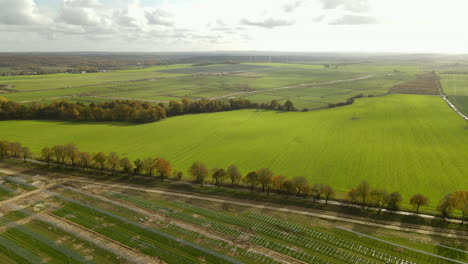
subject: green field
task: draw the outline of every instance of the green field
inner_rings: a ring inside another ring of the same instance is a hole
[[[468,74],[445,74],[441,76],[441,81],[444,92],[448,97],[448,98],[457,108],[461,112],[466,115],[468,115]]]
[[[9,99],[18,102],[43,101],[47,102],[64,99],[88,102],[98,97],[102,100],[109,100],[115,98],[149,100],[155,102],[167,102],[171,100],[179,100],[184,97],[195,99],[204,98],[221,98],[227,100],[231,98],[242,97],[258,103],[267,103],[274,99],[284,103],[288,99],[293,101],[297,108],[315,109],[325,107],[330,103],[340,102],[359,94],[370,95],[379,95],[386,94],[389,88],[399,83],[412,80],[415,74],[421,71],[418,67],[410,66],[357,65],[343,66],[337,69],[325,68],[321,65],[272,63],[258,63],[251,64],[215,65],[196,67],[184,64],[151,67],[143,69],[121,70],[100,73],[35,75],[23,76],[0,76],[0,86],[8,86],[13,92],[1,93]],[[343,80],[343,82],[328,84],[322,83]],[[356,81],[352,79],[366,77],[366,79]],[[298,86],[302,84],[314,84],[311,86]],[[289,86],[289,89],[276,89]],[[247,93],[254,90],[257,93]]]
[[[237,164],[244,173],[267,166],[275,172],[291,177],[305,175],[312,182],[329,183],[342,193],[363,180],[367,180],[373,186],[391,191],[400,191],[406,198],[416,193],[422,193],[430,197],[432,206],[447,193],[467,188],[468,161],[468,133],[466,122],[450,109],[440,97],[411,95],[391,95],[382,97],[358,99],[355,105],[306,113],[245,110],[219,113],[180,116],[151,124],[135,125],[120,123],[79,123],[48,121],[0,121],[0,138],[11,141],[18,141],[32,148],[37,154],[42,147],[74,142],[83,151],[95,151],[116,152],[134,159],[160,155],[173,163],[174,169],[186,171],[192,162],[199,160],[206,162],[210,168],[225,167],[231,164]]]

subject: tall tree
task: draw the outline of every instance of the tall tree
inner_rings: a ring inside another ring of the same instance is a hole
[[[305,177],[301,176],[298,176],[300,177],[294,177],[293,179],[293,183],[296,189],[296,196],[300,196],[301,194],[302,193],[306,195],[305,190],[305,189],[310,187],[308,185],[308,181]]]
[[[427,206],[429,203],[429,199],[425,196],[421,194],[416,194],[410,198],[410,204],[414,207],[416,208],[416,213],[419,213],[419,210],[420,206]]]
[[[104,167],[106,163],[107,158],[106,154],[102,152],[98,152],[93,154],[93,160],[95,164],[99,165],[99,167],[101,170],[105,168]]]
[[[289,100],[287,100],[284,105],[284,108],[289,111],[293,111],[294,110],[294,106],[293,103]]]
[[[296,192],[296,188],[295,185],[292,180],[287,180],[283,185],[283,187],[285,191],[286,196],[288,197]]]
[[[257,175],[258,173],[258,182],[261,184],[262,188],[262,192],[267,191],[267,194],[269,194],[271,182],[272,182],[273,172],[268,168],[263,168],[259,170],[258,169]]]
[[[252,193],[254,191],[256,186],[257,186],[259,182],[258,181],[258,173],[254,171],[251,171],[245,176],[243,180],[246,184],[250,185]]]
[[[81,167],[85,169],[90,167],[91,163],[92,163],[93,159],[90,153],[86,152],[80,152],[79,155],[79,163]]]
[[[26,160],[32,156],[32,154],[29,148],[30,147],[24,147],[26,146],[22,147],[21,148],[21,154],[23,158],[24,162],[26,162]]]
[[[465,219],[468,214],[468,191],[457,191],[450,196],[450,202],[453,208],[460,211],[460,212],[462,216],[462,220],[461,224],[463,224]]]
[[[127,157],[125,157],[120,160],[120,167],[122,168],[123,172],[128,173],[126,174],[131,173],[134,167],[131,162]]]
[[[231,187],[235,187],[241,179],[242,178],[242,174],[241,173],[236,165],[230,165],[227,170],[227,174],[231,181]]]
[[[279,193],[283,190],[284,184],[287,180],[285,176],[281,175],[275,175],[272,179],[272,185],[275,190]]]
[[[79,150],[78,149],[75,145],[76,144],[69,143],[71,144],[67,144],[64,148],[64,155],[70,159],[72,167],[73,166],[75,165],[75,162],[79,154]]]
[[[385,190],[381,190],[375,189],[377,190],[371,190],[369,197],[374,206],[378,209],[378,214],[380,214],[382,210],[386,205],[389,200],[389,196],[387,192]]]
[[[349,190],[346,195],[346,200],[347,200],[352,203],[357,203],[358,201],[359,195],[356,189],[354,188],[350,190]]]
[[[5,141],[1,141],[0,139],[0,158],[3,158],[7,156],[10,150],[10,146],[9,142]]]
[[[440,200],[438,206],[437,204],[436,210],[440,213],[443,220],[444,223],[446,220],[450,215],[452,211],[452,207],[450,199],[451,197],[451,195],[446,195]]]
[[[9,151],[13,157],[18,158],[21,156],[22,152],[22,147],[21,143],[17,142],[12,142],[14,143],[9,143]]]
[[[117,169],[118,170],[120,167],[120,157],[115,152],[111,152],[107,158],[107,163],[109,167],[109,169],[110,167],[113,175]]]
[[[144,165],[144,163],[141,159],[137,159],[133,162],[135,166],[134,170],[134,174],[137,175],[141,173],[143,169]]]
[[[323,188],[323,192],[325,199],[325,203],[328,204],[329,199],[334,197],[335,193],[333,189],[330,185],[325,185]]]
[[[320,200],[323,193],[324,193],[324,188],[325,186],[326,185],[317,183],[312,186],[312,194],[314,198]]]
[[[360,199],[363,205],[365,205],[367,204],[367,200],[370,194],[371,189],[370,186],[367,181],[363,181],[356,187],[356,191],[359,198],[360,196]]]
[[[196,161],[191,165],[189,169],[189,173],[194,177],[197,183],[200,183],[201,187],[203,187],[204,180],[207,176],[208,174],[208,170],[205,164],[199,161]]]
[[[280,105],[277,100],[272,100],[270,104],[270,109],[277,109],[281,106]]]
[[[61,145],[56,145],[52,147],[52,150],[54,154],[56,162],[63,164],[65,164],[65,156],[66,158],[65,151],[65,146]]]
[[[172,167],[169,161],[166,160],[162,158],[157,158],[155,162],[155,166],[161,180],[162,181],[170,176],[172,171]]]
[[[213,171],[212,178],[214,182],[215,185],[219,185],[219,184],[226,175],[226,171],[225,170],[221,168],[222,169],[214,169]]]
[[[400,193],[398,192],[392,192],[389,196],[387,204],[387,208],[391,210],[399,210],[400,208],[400,203],[401,203],[403,199]]]
[[[142,167],[144,171],[145,171],[147,175],[151,176],[156,168],[156,160],[153,158],[147,158],[143,161],[143,165]]]
[[[53,155],[53,154],[52,150],[48,147],[44,147],[41,151],[41,156],[43,160],[47,162],[47,163],[49,166],[52,159]]]

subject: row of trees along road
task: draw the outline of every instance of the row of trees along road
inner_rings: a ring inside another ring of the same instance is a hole
[[[236,165],[230,165],[227,169],[221,168],[209,169],[202,161],[196,161],[189,167],[188,172],[198,184],[202,186],[210,176],[213,185],[221,185],[227,181],[230,187],[234,188],[242,186],[269,194],[273,192],[287,196],[292,195],[305,198],[312,195],[312,199],[324,199],[326,204],[336,194],[330,185],[318,183],[312,184],[304,177],[295,177],[290,179],[280,174],[276,174],[268,168],[263,168],[243,174]],[[139,175],[157,176],[162,181],[172,176],[176,179],[181,180],[185,174],[181,171],[173,171],[171,163],[161,157],[131,160],[126,157],[120,157],[114,152],[107,154],[103,152],[90,153],[81,151],[73,144],[57,145],[51,147],[46,147],[41,150],[40,158],[48,164],[54,163],[79,167],[86,169],[90,168],[102,170],[109,170],[112,174],[121,173]],[[383,208],[391,210],[398,210],[403,199],[400,193],[396,192],[389,193],[382,189],[374,189],[364,180],[358,185],[347,192],[346,199],[350,203],[377,208],[379,215]],[[463,222],[468,213],[468,191],[464,190],[449,194],[441,199],[436,209],[444,219],[450,216],[454,210],[458,210],[461,214]],[[25,161],[33,155],[28,148],[16,142],[0,141],[0,158],[10,157],[23,158]],[[409,204],[413,206],[418,214],[420,207],[429,206],[429,199],[420,193],[410,197]]]
[[[171,101],[167,104],[160,103],[154,104],[147,102],[128,100],[118,100],[107,102],[103,102],[86,104],[79,102],[72,102],[64,100],[47,104],[43,104],[36,102],[29,104],[23,104],[11,101],[4,97],[0,97],[0,120],[40,119],[45,120],[86,121],[117,121],[141,123],[154,122],[173,116],[195,113],[200,113],[217,112],[241,109],[256,108],[268,109],[284,111],[295,111],[293,103],[288,100],[283,105],[273,99],[270,104],[263,104],[254,103],[242,98],[227,101],[202,99],[198,100],[192,100],[185,98],[179,101]]]
[[[379,215],[383,208],[386,208],[392,210],[398,210],[403,199],[399,192],[395,192],[389,193],[385,190],[381,189],[373,189],[366,181],[362,181],[359,185],[347,192],[346,197],[349,203],[358,204],[364,206],[371,206],[377,208]],[[468,191],[464,190],[465,191],[457,191],[447,195],[440,200],[436,208],[444,220],[452,215],[453,210],[458,210],[462,217],[462,224],[468,213]],[[421,194],[414,194],[409,200],[409,204],[414,208],[416,213],[419,213],[420,207],[424,207],[429,205],[429,198]]]

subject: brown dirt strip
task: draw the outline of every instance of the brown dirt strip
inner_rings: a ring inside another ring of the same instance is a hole
[[[417,79],[414,81],[399,84],[390,88],[389,93],[410,94],[436,95],[440,95],[440,83],[439,79],[440,79],[437,75],[429,73],[421,74],[416,75]]]
[[[9,223],[4,226],[0,227],[0,233],[2,233],[8,230],[9,229],[14,228],[17,226],[24,225],[28,223],[37,218],[37,215],[32,215],[13,222]]]
[[[37,194],[42,192],[43,191],[55,186],[55,185],[59,183],[60,182],[54,182],[37,189],[36,189],[32,191],[26,192],[6,200],[0,201],[0,206],[4,205],[8,203],[11,203],[29,196]],[[64,180],[60,181],[62,182],[66,181]]]

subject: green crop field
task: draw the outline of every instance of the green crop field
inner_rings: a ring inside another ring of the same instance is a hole
[[[359,99],[354,105],[305,113],[245,110],[219,113],[179,116],[155,123],[140,125],[121,123],[79,123],[48,121],[0,121],[0,138],[11,141],[18,141],[32,148],[37,154],[42,147],[58,144],[75,143],[81,150],[92,152],[98,151],[113,152],[135,159],[151,156],[161,156],[173,163],[174,169],[186,171],[192,162],[199,160],[206,162],[210,168],[226,167],[232,164],[237,164],[244,173],[267,166],[275,172],[289,176],[307,176],[311,182],[328,183],[335,187],[341,194],[361,181],[366,179],[373,186],[391,191],[400,191],[406,198],[416,193],[422,193],[430,197],[432,208],[440,198],[450,192],[467,188],[468,158],[468,133],[466,122],[448,107],[441,97],[413,95],[390,95],[382,97]]]
[[[440,76],[443,89],[448,98],[457,108],[461,112],[466,115],[468,115],[468,74],[444,74]]]
[[[195,99],[204,98],[220,98],[225,100],[242,97],[260,103],[267,103],[274,99],[283,103],[288,99],[293,101],[297,108],[315,109],[325,107],[330,103],[340,102],[359,94],[370,95],[381,95],[387,93],[388,89],[396,84],[414,79],[414,74],[421,71],[418,67],[410,66],[399,66],[361,65],[343,66],[336,69],[326,68],[321,65],[272,63],[258,63],[254,64],[215,65],[196,67],[184,64],[179,64],[167,66],[157,66],[143,69],[121,70],[100,73],[35,75],[19,76],[0,76],[0,87],[9,87],[3,90],[2,95],[13,101],[21,102],[42,101],[47,102],[64,99],[76,101],[89,102],[91,98],[98,98],[102,100],[118,99],[132,99],[149,100],[153,102],[167,102],[171,100],[179,100],[184,97]],[[331,81],[341,81],[336,83],[326,83]],[[358,80],[353,79],[362,77],[366,79]]]

